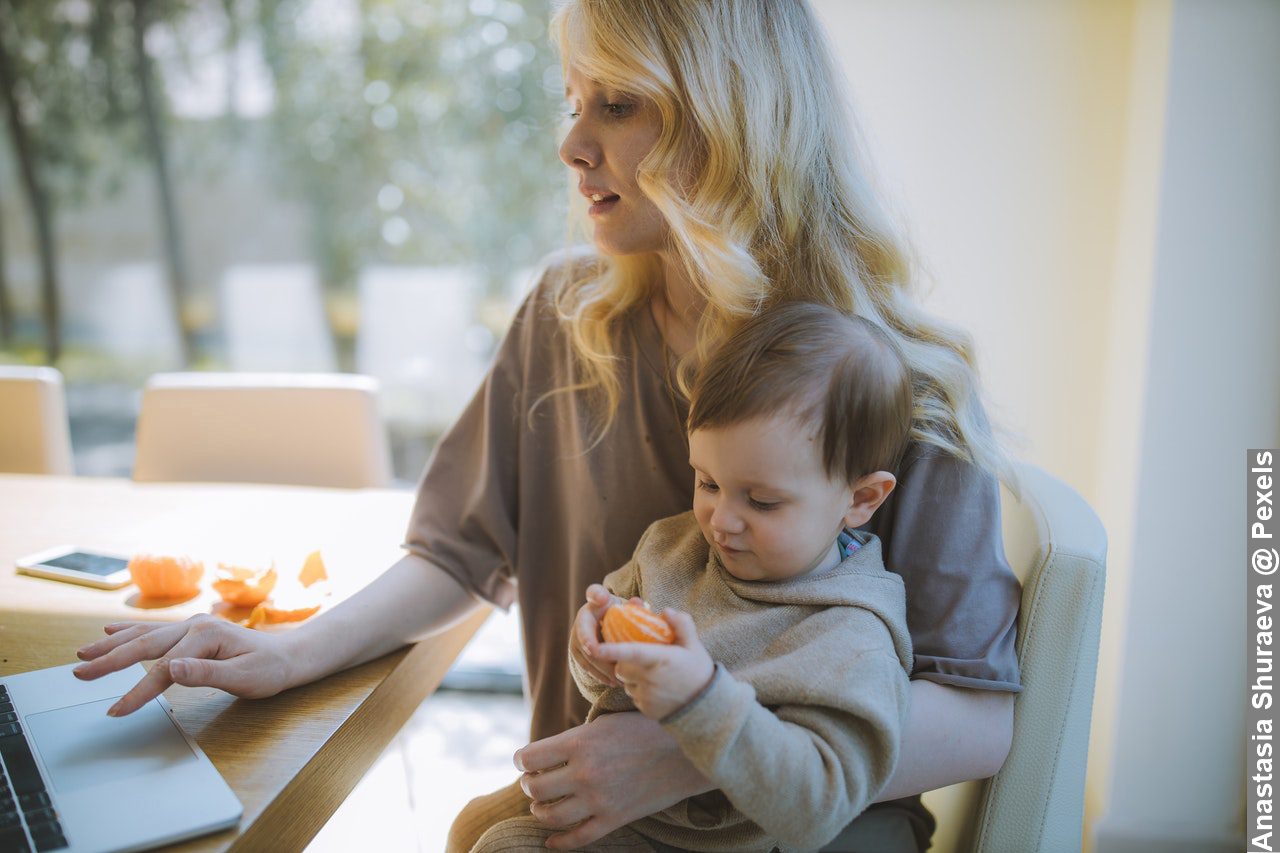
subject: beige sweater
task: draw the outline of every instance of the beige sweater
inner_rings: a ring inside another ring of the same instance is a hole
[[[704,851],[805,850],[821,848],[869,804],[892,776],[907,710],[912,653],[901,577],[885,570],[877,538],[859,533],[863,546],[830,571],[779,582],[745,582],[730,575],[707,545],[691,512],[654,522],[641,539],[630,562],[605,578],[605,585],[619,597],[642,596],[657,610],[670,607],[691,613],[700,638],[717,664],[712,683],[686,706],[662,721],[691,762],[719,788],[631,824],[642,835],[683,849]],[[597,681],[570,659],[574,679],[592,706],[589,717],[635,708],[624,692]]]

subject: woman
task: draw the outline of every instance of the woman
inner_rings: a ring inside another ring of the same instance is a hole
[[[785,300],[817,301],[863,316],[896,337],[912,370],[916,398],[911,445],[900,468],[898,489],[873,522],[889,567],[905,578],[916,659],[902,760],[883,799],[898,798],[856,820],[832,849],[916,849],[926,842],[932,823],[913,794],[997,771],[1008,749],[1018,674],[1013,645],[1019,588],[1003,557],[996,476],[1007,469],[981,411],[968,339],[924,315],[910,296],[910,263],[871,193],[852,146],[834,67],[813,14],[805,3],[770,0],[572,0],[558,8],[551,27],[564,63],[572,124],[560,151],[589,207],[594,253],[555,260],[521,310],[482,388],[434,454],[420,485],[403,559],[357,596],[290,634],[264,635],[206,618],[165,626],[125,622],[82,651],[84,677],[94,677],[148,657],[162,660],[113,710],[126,714],[172,683],[215,686],[243,696],[265,696],[376,657],[458,621],[482,599],[502,605],[521,601],[533,707],[533,742],[516,754],[521,784],[473,802],[454,825],[450,848],[464,849],[497,818],[528,810],[557,832],[549,846],[567,850],[708,788],[659,726],[634,713],[611,715],[581,726],[586,707],[567,675],[568,625],[586,587],[625,561],[648,523],[688,508],[693,486],[684,436],[685,390],[702,354],[745,318]]]

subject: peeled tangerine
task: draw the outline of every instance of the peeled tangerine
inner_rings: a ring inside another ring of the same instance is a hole
[[[133,581],[145,597],[159,599],[189,598],[198,593],[200,580],[204,571],[203,563],[187,557],[143,554],[135,554],[127,564]]]
[[[646,605],[627,602],[613,604],[605,611],[601,625],[602,636],[606,642],[641,642],[670,644],[674,642],[674,634],[669,624],[659,615],[655,613]]]
[[[264,570],[230,565],[219,563],[218,578],[212,582],[212,587],[226,603],[236,607],[255,607],[264,601],[276,585],[277,577],[274,565]]]

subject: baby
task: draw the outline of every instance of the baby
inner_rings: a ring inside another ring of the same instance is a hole
[[[570,636],[570,667],[579,688],[592,705],[588,720],[604,713],[637,710],[662,724],[694,765],[718,788],[617,830],[588,848],[725,851],[820,848],[870,804],[892,775],[907,710],[911,656],[902,579],[884,568],[877,538],[859,530],[894,489],[894,468],[906,444],[912,415],[910,376],[890,341],[870,323],[821,306],[797,303],[776,308],[748,323],[713,354],[695,382],[688,425],[690,459],[696,478],[693,511],[651,524],[628,563],[591,587]],[[647,599],[674,630],[673,644],[601,643],[596,628],[609,606],[633,597]],[[549,828],[524,817],[501,821],[482,836],[476,850],[542,849]]]

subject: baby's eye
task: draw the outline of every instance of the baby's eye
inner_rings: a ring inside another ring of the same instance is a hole
[[[719,489],[718,485],[707,480],[699,479],[698,482],[698,488],[708,492],[716,493]]]
[[[780,502],[766,502],[753,499],[749,499],[749,504],[755,509],[761,511],[769,511],[777,508],[780,504]]]

